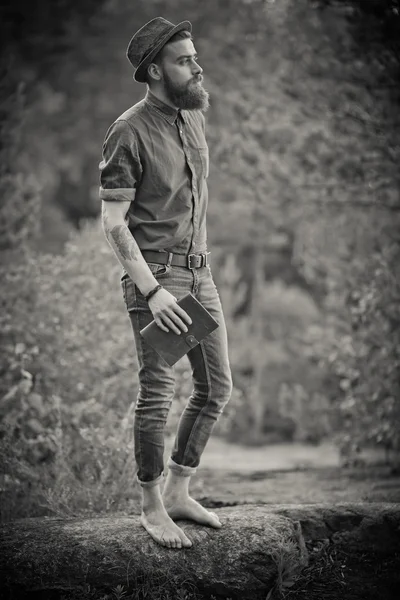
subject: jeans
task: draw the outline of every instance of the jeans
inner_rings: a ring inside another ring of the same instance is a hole
[[[190,291],[196,297],[219,323],[219,327],[210,334],[187,354],[192,369],[193,391],[180,418],[173,448],[167,464],[170,469],[180,476],[189,476],[195,473],[213,428],[229,399],[232,391],[232,381],[228,355],[227,333],[220,300],[209,265],[196,269],[148,263],[150,269],[159,283],[178,299]],[[134,431],[135,459],[138,467],[137,480],[142,487],[150,487],[159,483],[164,477],[164,429],[174,394],[175,377],[174,371],[143,339],[139,333],[153,318],[147,302],[133,281],[125,274],[121,281],[124,299],[132,325],[138,360],[139,391],[135,408]]]

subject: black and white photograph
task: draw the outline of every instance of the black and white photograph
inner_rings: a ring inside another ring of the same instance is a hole
[[[400,0],[0,0],[0,596],[6,600],[398,600],[400,587]]]

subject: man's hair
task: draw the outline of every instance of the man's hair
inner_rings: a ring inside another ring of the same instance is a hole
[[[159,65],[161,65],[163,56],[163,52],[164,48],[170,44],[178,41],[182,39],[189,39],[193,40],[192,33],[187,30],[183,30],[178,32],[169,39],[157,55],[153,58],[152,63]],[[150,77],[146,71],[145,80],[148,85]]]
[[[172,36],[168,41],[163,47],[164,47],[169,44],[175,42],[180,40],[178,39],[193,39],[192,36],[191,32],[187,30],[181,30]],[[160,53],[162,52],[161,50]]]

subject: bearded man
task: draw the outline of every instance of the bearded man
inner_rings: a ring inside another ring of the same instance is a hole
[[[219,529],[221,524],[216,514],[208,511],[189,495],[189,482],[196,469],[213,428],[231,395],[232,385],[225,324],[221,304],[208,261],[206,226],[206,212],[208,199],[207,182],[209,162],[204,113],[209,105],[209,96],[203,85],[202,69],[198,64],[189,20],[175,25],[159,16],[146,24],[134,34],[128,46],[127,57],[135,69],[134,80],[148,85],[145,97],[121,115],[108,129],[103,146],[103,155],[100,165],[100,198],[102,202],[102,222],[105,235],[123,268],[121,280],[123,296],[131,322],[139,367],[139,391],[135,407],[134,442],[138,481],[142,490],[142,509],[140,522],[156,542],[170,548],[190,547],[192,543],[175,521],[187,519]],[[193,391],[180,418],[173,448],[168,461],[168,473],[164,482],[164,428],[174,393],[174,370],[140,337],[140,330],[154,319],[161,329],[183,335],[191,321],[189,316],[176,302],[188,292],[192,293],[218,322],[218,328],[187,353],[193,376]]]

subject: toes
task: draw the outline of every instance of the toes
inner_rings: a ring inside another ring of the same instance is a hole
[[[178,532],[170,532],[164,534],[161,539],[162,544],[166,547],[169,548],[173,549],[177,548],[181,548],[182,544],[180,537]]]
[[[218,516],[214,512],[210,512],[210,514],[212,517],[210,524],[214,527],[217,528],[223,527],[220,521]]]
[[[182,542],[184,547],[190,548],[192,546],[192,542],[187,537],[184,533],[181,537]]]
[[[151,526],[144,517],[141,517],[140,522],[154,541],[164,547],[174,549],[182,548],[182,544],[186,547],[190,547],[191,543],[182,531],[175,525],[169,528],[165,526],[163,527]]]
[[[177,538],[172,538],[168,540],[167,541],[168,544],[167,547],[175,549],[178,549],[182,547],[182,541],[179,537]]]
[[[168,537],[166,533],[163,533],[163,534],[160,538],[159,542],[164,546],[168,548],[170,547],[171,541]]]
[[[169,548],[169,541],[163,538],[160,538],[158,541],[161,545],[167,548]]]

